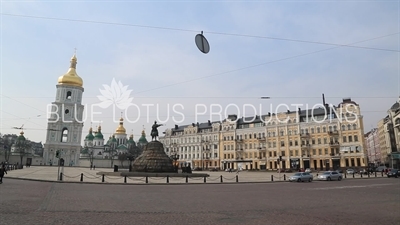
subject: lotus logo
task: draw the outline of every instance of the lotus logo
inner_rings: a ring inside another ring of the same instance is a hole
[[[132,90],[128,90],[128,86],[124,86],[120,81],[117,83],[114,78],[113,79],[110,86],[106,85],[103,85],[104,89],[99,89],[99,90],[101,94],[97,96],[100,101],[101,101],[98,105],[102,108],[107,108],[112,105],[114,105],[120,109],[122,110],[127,109],[130,105],[131,107],[132,103],[133,97],[130,97]]]

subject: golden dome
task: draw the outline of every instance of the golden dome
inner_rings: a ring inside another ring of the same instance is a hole
[[[120,122],[118,128],[117,128],[115,133],[118,134],[126,134],[126,130],[123,125],[123,118],[120,118]]]
[[[81,77],[80,78],[76,72],[76,69],[77,59],[75,54],[74,54],[70,62],[70,67],[66,74],[63,75],[58,78],[58,84],[62,84],[75,86],[82,87],[83,85],[83,81]]]

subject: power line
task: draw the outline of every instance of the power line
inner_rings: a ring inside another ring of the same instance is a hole
[[[310,55],[335,49],[342,47],[343,46],[335,46],[337,47],[333,47],[315,51],[296,55],[271,61],[258,64],[240,68],[232,70],[214,74],[209,75],[191,79],[184,81],[178,82],[171,84],[154,88],[134,93],[132,94],[137,94],[156,90],[177,85],[191,82],[201,80],[207,78],[223,75],[248,69],[254,68],[267,65],[270,64],[300,57]],[[382,38],[395,35],[399,33],[391,33],[393,34],[389,34],[373,38],[351,43],[350,45],[365,42]]]
[[[101,21],[88,20],[76,19],[62,18],[39,16],[27,15],[4,13],[0,13],[1,15],[18,17],[27,18],[41,19],[52,20],[73,22],[90,23],[108,25],[123,26],[144,28],[168,30],[184,32],[194,32],[198,33],[199,31],[187,29],[167,27],[155,26],[143,25],[135,24],[121,23]],[[324,45],[328,45],[341,47],[345,47],[365,49],[382,51],[395,52],[400,52],[399,50],[391,49],[386,49],[369,47],[359,46],[355,46],[352,44],[340,44],[324,42],[316,41],[310,41],[294,39],[264,36],[257,35],[239,34],[222,32],[206,31],[202,31],[205,33],[210,34],[230,36],[243,37],[265,39],[284,41],[297,42],[304,43]],[[399,32],[394,34],[399,34]]]

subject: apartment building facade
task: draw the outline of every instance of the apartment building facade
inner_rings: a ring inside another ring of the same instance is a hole
[[[324,104],[326,107],[285,112],[251,117],[243,117],[239,118],[235,115],[231,115],[221,122],[212,122],[180,126],[176,125],[174,129],[167,129],[164,136],[159,139],[164,143],[166,152],[171,155],[172,151],[179,153],[179,163],[191,163],[192,167],[213,168],[225,169],[264,170],[290,169],[295,170],[310,168],[317,170],[324,170],[351,167],[367,167],[367,154],[364,138],[364,130],[363,119],[358,104],[350,99],[344,99],[338,106]]]

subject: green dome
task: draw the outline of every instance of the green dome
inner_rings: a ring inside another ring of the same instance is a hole
[[[138,142],[142,144],[147,144],[148,142],[146,138],[146,135],[143,129],[142,134],[142,136],[140,137]]]
[[[24,133],[25,132],[21,131],[20,136],[17,137],[17,141],[25,141],[26,140],[24,136],[23,137]]]
[[[92,133],[92,128],[89,129],[89,133],[86,137],[85,140],[87,141],[91,141],[95,138],[94,137]]]
[[[135,146],[136,146],[136,144],[134,140],[133,139],[133,135],[131,135],[128,141],[128,144]]]
[[[94,137],[96,139],[104,139],[104,138],[101,132],[101,126],[99,126],[98,130]]]

